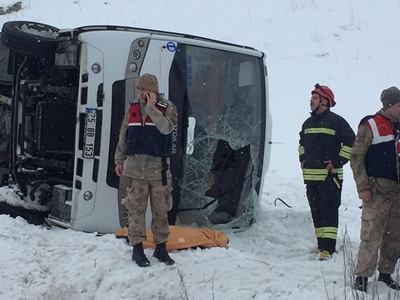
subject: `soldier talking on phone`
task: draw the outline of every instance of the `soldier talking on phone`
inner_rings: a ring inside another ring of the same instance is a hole
[[[172,176],[169,168],[172,145],[171,133],[176,125],[178,117],[176,108],[174,104],[160,95],[156,76],[146,73],[139,78],[136,84],[138,97],[128,105],[120,130],[119,140],[115,154],[115,171],[118,176],[127,176],[129,180],[125,204],[129,214],[128,236],[133,249],[132,259],[138,266],[143,267],[149,266],[150,262],[145,255],[142,242],[146,239],[145,217],[149,196],[152,214],[151,228],[153,235],[153,241],[156,246],[153,256],[169,266],[175,263],[166,250],[166,243],[169,237],[169,226],[166,213],[172,208]]]

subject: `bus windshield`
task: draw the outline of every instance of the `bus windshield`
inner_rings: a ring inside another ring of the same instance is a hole
[[[229,223],[233,226],[243,227],[243,222],[249,226],[252,220],[254,204],[258,196],[260,186],[265,135],[265,83],[262,58],[245,54],[190,45],[179,44],[175,56],[175,62],[179,68],[179,73],[183,74],[187,93],[187,113],[188,121],[187,146],[183,161],[183,174],[179,185],[181,197],[179,203],[178,221],[185,223],[184,219],[198,220],[197,226],[210,226]],[[184,218],[190,213],[190,218]]]

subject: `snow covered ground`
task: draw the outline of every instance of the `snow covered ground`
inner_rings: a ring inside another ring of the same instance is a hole
[[[22,219],[15,220],[6,216],[0,216],[1,227],[0,232],[1,269],[0,274],[0,299],[151,299],[306,299],[344,299],[345,294],[351,295],[350,281],[344,278],[343,251],[338,251],[330,261],[319,262],[316,255],[308,253],[315,245],[312,223],[304,194],[304,188],[299,179],[275,176],[269,176],[267,181],[271,188],[264,196],[258,222],[249,230],[236,234],[228,233],[230,249],[216,248],[205,250],[190,250],[171,253],[171,257],[176,261],[176,265],[171,267],[161,264],[151,257],[152,250],[145,251],[152,263],[151,267],[143,269],[135,266],[130,260],[131,248],[122,240],[118,240],[112,235],[97,236],[92,234],[71,231],[54,227],[50,229],[29,225]],[[354,243],[348,248],[355,254],[358,246],[359,216],[358,200],[354,197],[355,193],[350,186],[343,192],[343,205],[341,209],[341,228],[338,240],[338,250],[343,243],[343,235],[346,228]],[[280,202],[273,203],[276,197],[280,197],[294,208],[288,208]],[[381,296],[388,292],[385,286],[381,286]]]
[[[355,131],[358,122],[363,116],[376,112],[380,107],[379,97],[382,90],[393,85],[399,86],[400,58],[400,39],[396,31],[400,26],[400,4],[398,0],[377,1],[373,0],[283,0],[277,1],[201,0],[110,0],[106,1],[84,0],[47,1],[43,0],[22,0],[22,11],[0,17],[0,24],[12,20],[32,20],[64,28],[93,24],[116,24],[188,33],[255,47],[268,55],[270,99],[273,122],[273,147],[269,172],[264,183],[266,187],[256,223],[249,230],[238,233],[228,233],[230,249],[189,250],[172,253],[176,266],[166,266],[153,260],[150,249],[146,251],[153,265],[149,268],[139,268],[130,261],[131,249],[125,242],[110,235],[100,236],[53,227],[48,229],[27,224],[24,220],[0,215],[0,300],[112,299],[192,299],[240,300],[247,299],[359,299],[400,299],[379,282],[376,291],[357,295],[351,287],[351,258],[357,254],[359,240],[360,208],[350,168],[345,167],[337,252],[330,261],[319,262],[315,255],[309,253],[316,243],[298,161],[297,147],[299,130],[303,121],[308,117],[310,92],[316,82],[330,86],[334,93],[337,104],[333,111],[345,117]],[[274,201],[278,196],[290,204],[291,208]],[[0,0],[4,8],[14,1]]]

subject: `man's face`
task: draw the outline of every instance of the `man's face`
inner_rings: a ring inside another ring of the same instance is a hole
[[[146,102],[146,98],[147,96],[150,92],[150,91],[145,89],[137,88],[138,94],[139,97],[142,103],[145,103]]]
[[[314,111],[319,107],[320,103],[320,96],[318,94],[314,93],[311,96],[310,103],[310,107],[311,111]]]
[[[394,119],[399,120],[400,118],[400,103],[398,103],[386,109],[385,112]]]

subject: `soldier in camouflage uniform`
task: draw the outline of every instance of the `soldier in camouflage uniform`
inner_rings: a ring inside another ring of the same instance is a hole
[[[377,268],[379,272],[378,280],[387,284],[390,288],[400,290],[400,285],[390,277],[394,270],[400,251],[400,204],[399,159],[400,148],[399,141],[400,123],[400,90],[394,86],[382,91],[381,98],[383,108],[374,115],[363,118],[360,123],[355,143],[352,148],[350,159],[350,164],[356,184],[358,196],[363,202],[362,209],[362,219],[360,236],[361,240],[355,272],[357,276],[355,286],[357,290],[366,292],[368,277],[372,276]],[[378,249],[381,253],[378,261]]]
[[[153,235],[153,241],[156,246],[153,256],[168,265],[176,263],[170,258],[166,249],[166,243],[169,237],[169,226],[166,213],[172,208],[172,177],[169,167],[172,142],[171,134],[177,123],[177,110],[173,103],[161,96],[158,92],[159,91],[157,78],[151,74],[144,74],[138,79],[136,86],[138,93],[138,98],[129,104],[121,126],[119,140],[115,154],[115,170],[118,176],[127,176],[129,180],[125,205],[129,212],[129,219],[128,236],[133,249],[132,260],[140,267],[150,266],[150,262],[144,254],[142,242],[146,239],[145,216],[149,195],[152,214],[151,228]]]

